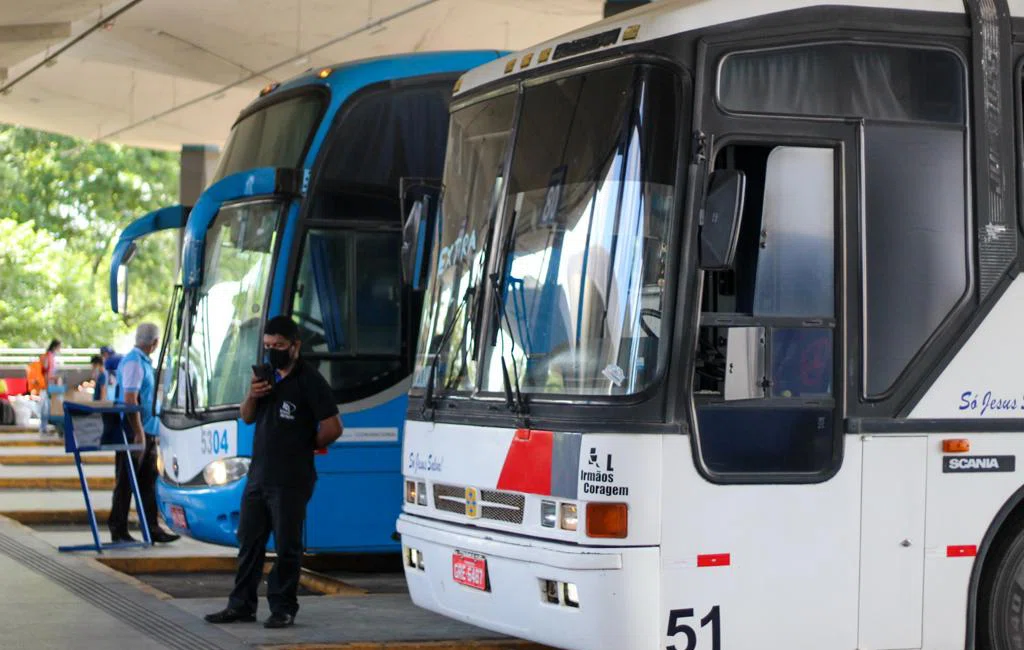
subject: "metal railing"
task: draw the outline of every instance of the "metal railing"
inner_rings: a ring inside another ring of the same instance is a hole
[[[0,367],[23,367],[38,360],[41,355],[45,352],[45,348],[9,348],[0,350]],[[98,348],[65,348],[60,353],[60,365],[64,368],[89,368],[91,357],[99,354]]]

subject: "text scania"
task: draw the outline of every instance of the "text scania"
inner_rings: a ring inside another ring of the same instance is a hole
[[[629,493],[629,488],[625,486],[618,486],[614,485],[614,473],[608,472],[598,472],[581,470],[580,475],[580,479],[583,483],[583,490],[584,494],[604,496],[627,496]]]
[[[948,458],[947,463],[949,468],[954,470],[963,469],[983,469],[996,470],[1000,469],[999,459],[994,457],[984,457],[982,458]]]

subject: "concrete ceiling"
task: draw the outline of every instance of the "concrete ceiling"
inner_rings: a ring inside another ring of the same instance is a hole
[[[405,52],[479,48],[519,49],[601,19],[604,0],[121,0],[100,5],[104,0],[0,0],[0,121],[82,137],[163,149],[177,149],[184,144],[221,145],[235,116],[268,82],[284,80],[309,68],[373,56]]]

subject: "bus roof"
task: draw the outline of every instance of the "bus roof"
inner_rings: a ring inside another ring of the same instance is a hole
[[[460,81],[454,94],[458,95],[524,69],[531,70],[554,62],[552,55],[558,45],[621,28],[622,32],[614,41],[601,49],[607,50],[739,20],[803,8],[844,6],[885,9],[898,9],[944,13],[965,14],[964,0],[837,0],[833,1],[797,0],[680,0],[660,0],[611,17],[477,67],[467,72]],[[1013,16],[1024,16],[1024,0],[1007,0]],[[630,28],[637,31],[628,38]]]
[[[506,53],[496,50],[464,50],[390,55],[345,62],[340,64],[309,69],[279,84],[268,85],[259,96],[241,111],[240,115],[246,115],[253,105],[260,104],[266,95],[306,86],[319,85],[333,89],[342,79],[350,81],[352,76],[358,76],[361,86],[383,81],[446,72],[460,72],[494,60]],[[320,77],[321,71],[328,71],[325,77]]]

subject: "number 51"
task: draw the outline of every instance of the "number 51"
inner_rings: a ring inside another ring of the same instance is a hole
[[[694,611],[691,607],[686,609],[671,610],[669,614],[667,636],[672,637],[682,634],[686,636],[686,645],[680,650],[696,650],[697,643],[697,633],[692,626],[680,621],[694,617]],[[712,650],[721,650],[721,632],[720,609],[716,604],[700,621],[701,630],[710,623],[711,627]],[[665,650],[679,650],[675,645],[668,645]]]

